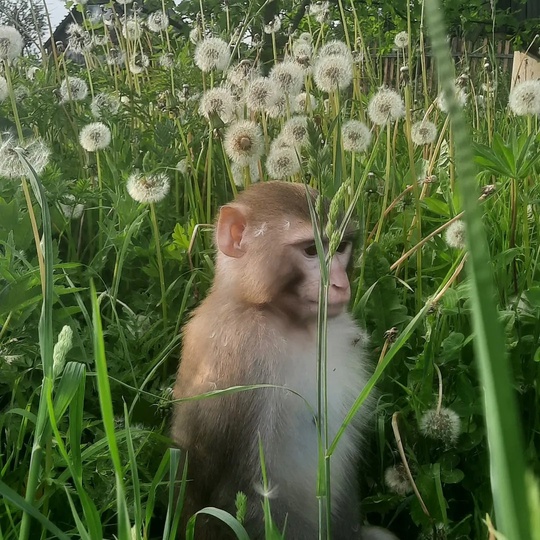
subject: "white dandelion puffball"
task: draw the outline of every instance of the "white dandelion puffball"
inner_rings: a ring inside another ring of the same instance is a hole
[[[176,169],[183,175],[187,175],[189,172],[189,166],[188,161],[186,158],[182,158],[176,165]]]
[[[308,142],[307,117],[302,115],[298,115],[291,118],[285,123],[279,136],[284,145],[296,148],[297,150],[305,146]]]
[[[62,213],[66,219],[76,220],[81,218],[84,210],[84,205],[80,203],[77,203],[75,198],[72,194],[68,194],[63,197],[64,202],[58,202],[59,207]]]
[[[314,68],[314,80],[317,87],[324,92],[330,92],[347,88],[351,84],[353,75],[352,62],[350,56],[333,55],[320,57],[316,62]]]
[[[295,62],[287,60],[286,61],[275,64],[269,74],[269,79],[279,86],[280,90],[287,95],[296,96],[301,91],[304,81],[304,74],[302,68]]]
[[[0,103],[2,102],[8,97],[9,93],[7,82],[5,78],[1,76],[0,77]]]
[[[84,149],[89,152],[94,152],[106,148],[111,143],[111,132],[108,126],[107,126],[101,122],[93,122],[83,127],[79,136],[79,142]]]
[[[234,123],[227,129],[224,139],[224,147],[227,154],[231,160],[241,166],[248,166],[251,162],[256,161],[261,157],[264,149],[264,144],[262,131],[259,125],[252,121],[248,120],[241,120]]]
[[[517,116],[530,115],[540,115],[540,80],[528,80],[515,85],[509,96],[509,107]]]
[[[281,18],[277,15],[275,15],[273,20],[268,23],[269,24],[264,25],[264,32],[267,34],[273,34],[278,32],[281,28]]]
[[[442,407],[439,412],[437,409],[431,409],[425,412],[420,421],[419,427],[422,434],[427,437],[443,441],[448,446],[455,444],[459,436],[461,425],[460,419],[456,412],[448,408]]]
[[[161,55],[160,54],[158,61],[159,65],[164,68],[169,69],[174,67],[175,63],[175,58],[173,53],[165,53]]]
[[[277,118],[284,117],[287,112],[287,96],[284,94],[280,94],[277,99],[271,106],[267,107],[266,112],[269,118]]]
[[[10,62],[14,60],[20,56],[24,45],[24,41],[20,33],[14,28],[10,26],[0,26],[0,60],[6,60]]]
[[[142,34],[142,30],[141,25],[139,20],[135,19],[128,19],[122,26],[122,34],[125,39],[129,41],[134,41],[139,40]]]
[[[147,174],[136,172],[129,176],[126,186],[128,193],[135,201],[142,203],[157,203],[162,201],[168,195],[170,188],[170,181],[168,177],[165,173]]]
[[[304,66],[309,64],[312,57],[312,44],[307,42],[298,40],[293,43],[292,49],[292,53],[294,60]]]
[[[212,116],[217,115],[225,124],[230,122],[235,118],[236,102],[232,94],[228,89],[220,87],[216,87],[205,92],[200,101],[199,111],[201,115],[205,117],[208,121],[212,120]]]
[[[16,139],[7,138],[0,142],[0,176],[11,178],[29,177],[29,171],[23,159],[19,156],[19,152],[23,154],[26,159],[38,175],[42,173],[49,161],[50,150],[46,143],[40,138],[27,139],[24,143],[20,144]]]
[[[36,66],[31,66],[33,67],[29,67],[26,72],[26,76],[28,80],[33,81],[35,78],[36,73],[39,72],[39,68]]]
[[[310,93],[302,92],[296,96],[295,101],[295,106],[296,110],[301,111],[306,111],[317,109],[318,103],[314,95]]]
[[[197,44],[194,55],[195,64],[204,72],[208,72],[213,70],[222,71],[226,69],[229,63],[231,55],[229,46],[223,39],[216,37],[209,37],[202,40]]]
[[[130,71],[134,74],[140,74],[144,72],[148,67],[150,63],[149,57],[143,53],[136,53],[130,60],[128,64]]]
[[[148,17],[147,21],[148,29],[153,32],[156,33],[166,30],[169,24],[169,18],[165,12],[161,11],[152,12]]]
[[[411,138],[414,144],[420,146],[430,144],[434,142],[436,138],[437,134],[437,130],[436,126],[432,122],[425,120],[418,122],[414,123],[411,128]]]
[[[399,49],[404,49],[408,47],[409,39],[408,33],[405,31],[401,31],[403,32],[400,32],[395,36],[394,41],[395,46]]]
[[[313,42],[313,38],[311,34],[308,32],[302,32],[297,40],[310,44]]]
[[[275,103],[280,96],[276,84],[267,77],[257,77],[248,84],[245,95],[246,106],[251,112],[265,111]]]
[[[412,487],[405,468],[403,464],[399,464],[386,469],[384,475],[385,482],[388,488],[393,492],[399,495],[404,496],[413,491]]]
[[[280,180],[291,176],[301,171],[301,165],[296,150],[291,147],[275,147],[270,153],[266,161],[266,169],[269,177],[276,180]]]
[[[466,105],[468,96],[467,95],[464,88],[459,88],[454,85],[453,88],[454,96],[456,100],[459,107],[463,107]],[[440,110],[445,113],[448,113],[449,109],[448,103],[446,97],[442,91],[434,102]]]
[[[381,88],[372,98],[368,106],[368,115],[372,122],[377,125],[382,125],[397,120],[405,115],[405,108],[403,100],[397,92],[388,88]]]
[[[61,97],[61,103],[69,101],[79,101],[85,99],[88,94],[88,88],[87,84],[83,79],[76,77],[69,76],[62,81],[59,92]]]
[[[248,178],[250,183],[256,183],[260,181],[259,174],[258,161],[253,161],[247,166],[241,166],[236,163],[232,163],[231,168],[232,177],[234,182],[236,186],[240,187],[244,187]]]
[[[243,88],[253,79],[260,76],[260,71],[250,60],[244,59],[237,64],[231,67],[227,72],[226,77],[228,82],[233,85],[238,87]]]
[[[104,93],[99,93],[92,99],[90,107],[92,114],[95,118],[99,118],[110,115],[115,115],[119,110],[121,104],[119,99],[115,96],[110,94]]]
[[[363,152],[369,147],[371,140],[371,132],[367,126],[363,122],[354,119],[346,121],[342,126],[341,132],[343,148],[347,151],[356,152]]]
[[[448,245],[449,246],[456,249],[464,249],[466,240],[465,241],[466,228],[465,224],[462,220],[458,220],[449,225],[445,232],[445,240]]]
[[[321,58],[327,56],[339,56],[348,57],[352,59],[352,54],[348,46],[344,42],[337,40],[332,40],[322,46],[318,53],[318,57]]]

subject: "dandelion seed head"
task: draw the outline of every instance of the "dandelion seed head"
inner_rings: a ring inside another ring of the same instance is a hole
[[[116,96],[106,93],[97,93],[91,102],[90,108],[93,116],[96,118],[106,117],[110,115],[114,115],[118,113],[120,106],[120,100]]]
[[[292,55],[295,62],[301,66],[304,70],[308,69],[311,65],[312,53],[313,53],[311,44],[304,41],[294,41],[292,48]]]
[[[223,39],[216,37],[209,37],[200,41],[196,47],[194,57],[195,64],[204,72],[208,72],[213,70],[222,71],[226,69],[230,60],[230,51],[229,46]]]
[[[197,26],[193,28],[192,28],[189,33],[189,39],[192,44],[197,44],[201,39],[201,32],[200,28]]]
[[[274,65],[269,74],[270,80],[277,84],[280,90],[287,95],[296,96],[301,91],[304,81],[304,74],[302,68],[295,62],[287,60]]]
[[[277,118],[284,117],[287,112],[287,98],[285,94],[278,95],[277,99],[270,105],[266,109],[267,115],[271,118]],[[295,102],[293,101],[291,104]]]
[[[257,77],[260,77],[260,70],[255,66],[251,60],[244,59],[237,64],[231,67],[227,72],[226,77],[228,82],[237,87],[244,88],[249,82]]]
[[[178,162],[176,166],[176,168],[181,174],[186,175],[189,173],[189,167],[188,162],[186,158],[184,158]]]
[[[62,103],[72,100],[73,101],[79,101],[85,99],[88,93],[88,88],[87,84],[83,79],[76,77],[69,76],[62,81],[59,92],[60,92],[61,102]]]
[[[419,425],[421,433],[426,437],[443,441],[448,447],[456,443],[460,433],[461,423],[460,419],[456,412],[451,409],[442,407],[439,412],[437,409],[431,409],[425,412],[420,421]]]
[[[30,94],[30,93],[29,89],[25,86],[20,84],[21,85],[17,85],[14,89],[14,96],[16,101],[19,102],[27,98]]]
[[[84,149],[89,152],[94,152],[106,148],[111,143],[111,132],[108,126],[101,122],[93,122],[83,127],[79,136],[79,142]]]
[[[165,173],[149,174],[144,174],[139,172],[135,172],[129,176],[126,186],[129,195],[136,201],[142,203],[156,203],[160,202],[168,195],[170,188],[170,181],[168,177]]]
[[[227,154],[231,160],[241,166],[248,166],[254,161],[258,160],[263,153],[264,147],[262,131],[259,125],[252,121],[248,120],[240,120],[230,125],[225,133],[224,142],[224,147]]]
[[[368,106],[368,116],[374,124],[381,125],[397,120],[405,115],[405,108],[404,103],[400,95],[395,91],[388,88],[381,88],[372,98]]]
[[[517,116],[530,115],[540,115],[540,80],[528,80],[515,85],[509,96],[509,107]]]
[[[148,67],[150,63],[149,57],[143,53],[136,53],[129,61],[128,66],[130,71],[134,74],[139,74],[144,72]]]
[[[395,36],[394,41],[395,46],[399,49],[404,49],[408,47],[409,39],[408,33],[405,31],[401,31],[403,32],[400,32]]]
[[[66,194],[63,198],[64,202],[58,202],[58,205],[62,213],[66,219],[75,220],[80,219],[84,211],[84,205],[76,202],[76,198],[70,194]]]
[[[125,39],[129,41],[134,41],[139,40],[142,34],[142,28],[139,20],[135,18],[130,18],[123,23],[122,28],[122,34]]]
[[[234,119],[236,108],[236,102],[233,95],[228,89],[221,87],[216,87],[205,92],[200,100],[199,113],[209,121],[211,120],[213,115],[217,115],[224,123],[228,123]]]
[[[159,56],[159,60],[158,61],[160,66],[164,68],[169,69],[173,68],[175,64],[175,60],[174,55],[173,53],[164,53]]]
[[[232,177],[234,182],[236,186],[241,187],[245,186],[246,173],[248,173],[250,183],[256,183],[260,181],[259,174],[258,161],[252,161],[248,166],[242,166],[236,163],[232,163],[231,168]]]
[[[312,35],[308,32],[302,32],[298,38],[298,42],[299,41],[307,43],[311,45],[313,40],[313,39]]]
[[[92,35],[86,30],[76,23],[71,23],[66,30],[68,37],[68,48],[71,52],[82,54],[92,49],[93,45]]]
[[[10,26],[0,26],[0,60],[12,61],[19,57],[22,53],[24,42],[21,34],[14,28]]]
[[[27,160],[38,175],[42,173],[49,161],[50,154],[50,150],[46,143],[40,138],[27,139],[24,143],[20,144],[14,139],[8,138],[0,142],[0,175],[9,178],[29,177],[29,172],[25,163],[19,156],[18,151],[22,153]]]
[[[307,116],[297,115],[289,119],[283,126],[280,136],[286,145],[296,148],[297,150],[306,145],[308,141],[307,120]]]
[[[406,472],[404,465],[400,463],[394,466],[388,467],[385,471],[384,476],[387,487],[393,492],[401,496],[405,496],[412,491],[412,486]]]
[[[132,3],[134,1],[132,0],[116,0],[116,2],[120,5],[128,5]]]
[[[335,56],[350,57],[352,60],[352,54],[348,46],[344,42],[337,40],[333,40],[328,42],[319,49],[318,56],[320,58],[327,56]]]
[[[325,0],[326,1],[320,1],[312,3],[307,11],[309,15],[315,19],[319,24],[322,24],[328,20],[330,10],[330,6],[329,2]]]
[[[115,66],[122,66],[125,62],[125,54],[122,50],[112,47],[109,52],[106,56],[106,61],[108,65]]]
[[[152,13],[148,17],[147,22],[148,28],[151,32],[158,33],[167,29],[169,25],[169,18],[167,14],[162,11],[157,11]]]
[[[264,32],[267,34],[273,34],[278,32],[281,28],[281,18],[277,15],[275,15],[272,21],[271,21],[267,24],[264,27]]]
[[[0,76],[0,103],[7,99],[9,92],[7,81],[3,76]]]
[[[39,68],[35,66],[31,66],[33,67],[29,67],[26,71],[26,78],[31,81],[33,81],[35,78],[36,73],[39,72]]]
[[[448,245],[453,248],[460,249],[464,249],[466,245],[466,236],[465,238],[466,230],[465,224],[462,220],[458,220],[449,225],[445,232],[445,240]]]
[[[319,57],[314,66],[314,80],[317,87],[324,92],[329,92],[340,89],[345,89],[351,84],[353,75],[351,56],[332,55]]]
[[[430,144],[434,142],[436,138],[437,134],[437,129],[435,125],[431,122],[427,120],[422,120],[422,121],[414,123],[411,128],[411,138],[414,144],[420,146]]]
[[[454,85],[453,88],[454,96],[456,100],[459,107],[463,107],[466,105],[468,96],[467,95],[464,88],[459,88]],[[449,109],[449,105],[444,92],[441,92],[435,101],[435,103],[440,110],[445,113],[448,113]]]
[[[371,132],[367,126],[362,122],[357,120],[351,119],[344,123],[341,131],[343,148],[347,151],[356,152],[363,152],[369,147],[371,140]]]
[[[296,110],[302,111],[311,110],[315,110],[318,105],[316,98],[310,93],[301,92],[295,99],[295,106]],[[309,100],[309,108],[307,103]]]
[[[266,169],[269,177],[273,179],[280,180],[292,176],[300,171],[301,167],[296,150],[294,148],[283,146],[284,147],[274,148],[270,153],[266,161]]]
[[[279,94],[275,83],[266,77],[258,77],[249,82],[246,91],[245,96],[246,106],[251,112],[264,111],[273,105],[279,99]]]

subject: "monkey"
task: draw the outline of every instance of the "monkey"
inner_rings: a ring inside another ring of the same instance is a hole
[[[217,250],[214,282],[205,300],[197,307],[183,330],[183,348],[173,393],[174,407],[171,436],[187,460],[187,478],[181,522],[183,532],[189,516],[209,505],[235,514],[234,498],[239,490],[248,497],[244,526],[252,540],[265,538],[261,497],[269,497],[272,520],[288,540],[313,540],[318,537],[317,468],[318,464],[317,407],[317,325],[320,279],[320,264],[315,243],[308,196],[315,205],[319,192],[300,183],[278,181],[253,184],[220,209],[214,237]],[[328,433],[331,441],[369,377],[365,359],[366,336],[345,309],[351,297],[348,272],[352,248],[352,231],[347,231],[330,262],[329,275],[327,342]],[[369,397],[340,440],[331,459],[331,533],[333,540],[398,540],[385,529],[361,526],[357,471],[360,461],[359,451],[374,404]],[[199,540],[234,538],[217,519],[199,515],[194,536]],[[191,401],[185,398],[232,387],[262,384],[273,386],[240,391]],[[260,444],[268,477],[266,489],[261,486]]]

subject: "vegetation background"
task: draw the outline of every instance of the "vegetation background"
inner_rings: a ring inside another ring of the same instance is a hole
[[[47,23],[47,7],[36,3],[14,21],[12,3],[0,1],[0,21],[22,32],[26,54],[10,59],[11,37],[0,27],[0,255],[0,538],[174,538],[176,524],[173,479],[177,477],[178,452],[169,449],[168,424],[182,325],[211,285],[213,272],[211,226],[218,208],[247,183],[266,180],[289,119],[304,117],[298,164],[289,152],[285,180],[308,181],[351,211],[359,225],[359,243],[353,271],[353,314],[369,331],[380,396],[362,477],[365,516],[372,523],[386,525],[402,538],[494,538],[502,503],[538,532],[540,527],[526,507],[538,508],[540,410],[538,395],[540,348],[538,125],[540,94],[532,93],[531,107],[508,106],[511,74],[501,69],[493,48],[496,39],[509,36],[517,48],[538,52],[537,21],[522,18],[528,3],[443,2],[446,27],[452,36],[489,38],[483,57],[473,70],[467,57],[457,59],[455,89],[475,145],[467,145],[475,160],[473,197],[460,190],[460,146],[437,85],[428,86],[426,75],[432,61],[422,2],[238,2],[148,1],[141,5],[110,2],[93,11],[88,4],[71,9],[79,24],[45,45],[35,27]],[[206,109],[200,100],[213,88],[223,88],[241,101],[248,88],[232,88],[231,67],[248,59],[266,75],[287,56],[302,66],[303,81],[312,98],[295,110],[296,94],[276,108],[260,112],[235,107],[226,119],[223,106]],[[476,276],[464,264],[482,242],[465,244],[461,213],[468,203],[478,208],[490,252],[485,262],[494,291],[493,326],[483,331],[488,343],[501,345],[490,369],[512,392],[500,388],[491,395],[478,350],[473,348]],[[351,56],[352,78],[345,88],[323,89],[311,74],[323,46],[334,39],[346,44]],[[237,118],[247,116],[260,125],[265,153],[254,167],[238,167],[223,141]],[[378,123],[369,108],[383,83],[383,55],[394,51],[399,74],[392,80],[402,111]],[[232,57],[224,68],[202,71],[193,59],[197,45],[209,35],[225,39]],[[489,469],[495,443],[516,475],[497,492]],[[351,119],[365,123],[371,136],[363,149],[349,149],[342,128]],[[516,432],[500,430],[497,445],[488,430],[491,410]],[[422,144],[412,130],[416,122],[432,122],[436,133]],[[294,51],[302,38],[313,51],[302,61]],[[511,414],[515,396],[521,422]],[[508,540],[529,538],[528,534],[508,534]],[[522,459],[529,472],[525,484]]]

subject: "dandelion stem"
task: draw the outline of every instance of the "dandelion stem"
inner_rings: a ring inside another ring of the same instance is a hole
[[[161,293],[161,301],[164,327],[167,328],[167,312],[166,291],[162,257],[160,240],[159,231],[155,209],[155,204],[150,202],[151,219],[156,246],[156,251]]]

